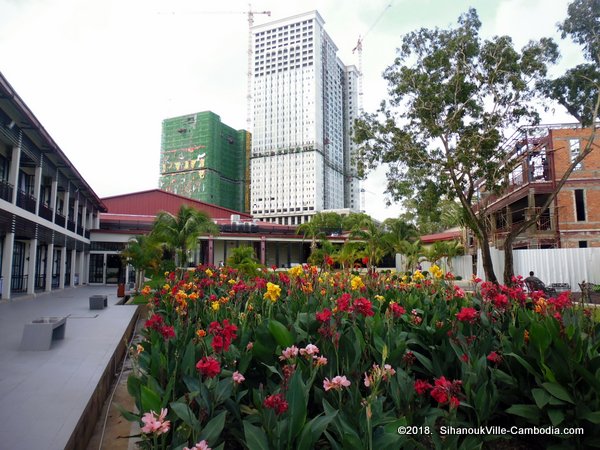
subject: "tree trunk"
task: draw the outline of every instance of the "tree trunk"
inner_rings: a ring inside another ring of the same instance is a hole
[[[497,283],[498,282],[494,271],[490,247],[489,240],[486,233],[482,233],[482,236],[479,240],[479,244],[481,248],[482,260],[482,264],[486,280],[493,283]]]
[[[503,276],[504,284],[508,286],[512,284],[512,279],[514,275],[514,264],[513,249],[512,247],[515,236],[509,234],[506,238],[503,246],[505,263]]]

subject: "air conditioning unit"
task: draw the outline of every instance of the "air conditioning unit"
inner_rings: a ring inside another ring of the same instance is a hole
[[[230,222],[233,223],[240,222],[240,215],[238,214],[232,214],[230,217]]]

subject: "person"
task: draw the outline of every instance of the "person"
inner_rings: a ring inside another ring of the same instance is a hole
[[[546,296],[556,295],[556,292],[554,288],[548,287],[545,284],[542,280],[535,276],[534,272],[530,271],[528,277],[524,279],[529,291],[543,291]]]

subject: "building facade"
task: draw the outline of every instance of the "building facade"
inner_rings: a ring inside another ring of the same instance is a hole
[[[4,77],[0,73],[0,259],[1,275],[0,282],[2,298],[9,299],[16,294],[32,294],[87,282],[90,244],[90,230],[99,226],[99,213],[107,209]]]
[[[249,181],[249,170],[248,161],[250,149],[250,135],[244,130],[236,130],[221,122],[220,116],[208,111],[163,120],[160,165],[160,188],[169,192],[238,211],[248,211],[249,199],[248,189]]]
[[[337,47],[324,29],[324,21],[316,10],[308,13],[253,27],[253,130],[250,162],[251,172],[251,212],[254,217],[285,225],[294,225],[306,222],[318,211],[346,208],[360,209],[358,181],[352,162],[351,124],[358,114],[358,72],[354,66],[345,66],[336,55]]]
[[[572,124],[562,124],[523,128],[508,141],[516,165],[509,175],[505,191],[499,195],[481,195],[487,206],[487,213],[490,217],[492,243],[497,248],[502,248],[506,234],[517,225],[533,216],[547,200],[568,168],[580,152],[590,142],[591,130]],[[514,248],[573,248],[600,247],[600,151],[599,147],[600,137],[596,136],[592,144],[592,150],[581,163],[577,165],[551,205],[535,224],[526,229],[514,242]]]

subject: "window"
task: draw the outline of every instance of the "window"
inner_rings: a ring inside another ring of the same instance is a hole
[[[571,159],[571,163],[573,163],[580,153],[580,143],[579,139],[570,139],[569,142],[570,153]],[[581,170],[583,169],[582,164],[581,162],[575,166],[574,170]]]
[[[575,205],[576,221],[586,221],[586,216],[584,196],[584,189],[577,189],[574,191],[575,201]]]
[[[578,241],[578,244],[579,248],[587,248],[588,246],[588,242],[584,240],[580,241]]]

